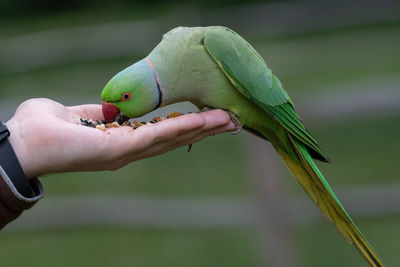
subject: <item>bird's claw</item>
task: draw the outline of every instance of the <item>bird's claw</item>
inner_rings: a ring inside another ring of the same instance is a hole
[[[201,112],[205,112],[213,109],[207,106],[203,106],[205,107],[202,107]]]
[[[243,126],[233,112],[229,111],[227,111],[230,116],[231,120],[234,124],[236,128],[236,130],[230,133],[234,135],[240,133],[242,129]],[[205,106],[201,109],[201,113],[202,112],[208,111],[213,109],[212,108]]]
[[[236,128],[236,130],[230,133],[234,135],[240,133],[242,129],[243,126],[233,112],[227,111],[230,116],[231,120],[234,124]]]

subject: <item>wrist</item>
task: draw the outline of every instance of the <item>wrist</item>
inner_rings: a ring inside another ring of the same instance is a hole
[[[27,150],[25,144],[24,140],[21,136],[20,127],[18,121],[11,119],[9,121],[5,123],[10,133],[10,135],[8,138],[9,141],[26,176],[29,179],[34,178],[33,172],[31,167],[30,164],[30,158]]]
[[[35,194],[34,190],[29,182],[27,178],[16,154],[13,148],[9,138],[11,133],[7,126],[2,122],[0,122],[0,167],[1,174],[5,181],[9,184],[10,188],[14,188],[15,192],[25,197],[33,197]]]

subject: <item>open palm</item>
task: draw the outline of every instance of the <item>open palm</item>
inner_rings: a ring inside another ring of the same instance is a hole
[[[221,110],[215,110],[194,114],[189,114],[162,121],[156,124],[146,125],[136,129],[126,126],[108,129],[104,131],[80,125],[80,118],[96,120],[103,119],[101,106],[92,104],[68,107],[49,99],[31,99],[21,104],[14,115],[6,124],[10,131],[10,141],[24,170],[27,177],[31,178],[50,173],[78,171],[115,170],[133,161],[158,155],[175,149],[179,147],[197,142],[208,136],[234,130],[235,127],[227,113]]]

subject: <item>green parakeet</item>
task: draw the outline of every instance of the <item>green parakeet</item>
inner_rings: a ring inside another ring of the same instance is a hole
[[[103,112],[107,120],[113,120],[119,112],[129,117],[139,117],[159,107],[188,100],[199,108],[207,107],[223,109],[232,113],[245,129],[271,142],[274,147],[290,171],[308,195],[316,204],[327,218],[334,223],[343,236],[356,247],[371,266],[385,266],[349,216],[312,159],[329,162],[326,156],[294,110],[293,104],[278,78],[273,74],[264,60],[250,44],[240,36],[226,27],[212,26],[210,27],[178,27],[165,34],[162,40],[148,56],[120,72],[109,81],[102,92]]]

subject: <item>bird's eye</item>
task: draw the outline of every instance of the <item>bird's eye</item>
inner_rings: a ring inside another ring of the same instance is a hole
[[[121,99],[123,101],[129,101],[130,100],[132,96],[131,94],[132,93],[126,92],[122,94]]]

